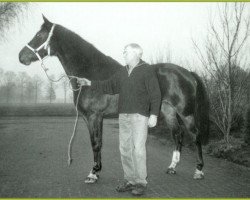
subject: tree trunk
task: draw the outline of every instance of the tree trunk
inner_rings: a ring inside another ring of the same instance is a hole
[[[38,92],[38,83],[36,81],[35,92],[35,104],[37,104]]]
[[[52,101],[52,93],[50,93],[50,99],[49,97],[50,103],[51,105]]]
[[[66,103],[66,98],[67,92],[65,88],[64,93],[64,103]]]
[[[228,114],[227,119],[228,117],[227,123],[227,127],[226,140],[227,146],[229,143],[229,137],[232,124],[232,114],[233,116],[232,109],[232,102],[233,104],[232,99],[232,75],[231,56],[229,52],[228,59],[228,111],[227,116]]]
[[[21,83],[21,94],[20,101],[22,105],[23,103],[24,99],[23,95],[24,97],[23,92],[23,83]]]

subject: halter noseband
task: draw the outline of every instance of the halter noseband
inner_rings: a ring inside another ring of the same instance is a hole
[[[37,48],[36,49],[32,48],[29,44],[26,44],[26,48],[27,46],[37,57],[41,62],[42,63],[44,59],[48,57],[49,55],[50,57],[50,47],[49,43],[51,38],[52,37],[55,26],[55,24],[53,24],[48,36],[47,40]],[[38,52],[42,49],[43,47],[46,51],[47,50],[48,55],[43,58],[42,59]],[[48,69],[43,69],[46,70]]]

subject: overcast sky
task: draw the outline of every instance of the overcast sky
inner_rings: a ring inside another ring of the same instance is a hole
[[[123,3],[119,2],[113,3],[66,3],[60,2],[58,3],[37,3],[32,5],[29,12],[25,17],[22,25],[11,29],[8,34],[8,41],[0,45],[0,67],[5,70],[21,71],[25,71],[31,75],[37,74],[43,77],[45,77],[43,72],[40,67],[39,63],[33,63],[29,66],[24,66],[19,63],[18,58],[18,54],[21,49],[34,35],[39,29],[42,23],[42,13],[52,22],[60,24],[80,35],[84,39],[91,43],[105,54],[111,56],[122,64],[124,64],[122,56],[123,48],[126,44],[133,42],[140,44],[144,50],[143,60],[150,61],[150,57],[159,49],[167,48],[171,53],[173,62],[177,64],[182,64],[186,61],[192,64],[192,68],[196,70],[201,66],[198,63],[194,52],[191,37],[200,42],[205,38],[209,19],[216,8],[216,3],[171,3],[167,2],[163,3]],[[46,61],[46,66],[50,69],[49,73],[53,73],[58,74],[63,72],[61,65],[56,58],[51,58]]]

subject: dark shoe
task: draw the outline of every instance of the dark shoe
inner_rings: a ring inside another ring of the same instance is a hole
[[[130,191],[136,186],[132,184],[127,181],[125,181],[125,182],[117,186],[116,189],[117,192],[123,192]]]
[[[135,186],[133,190],[132,188],[132,194],[136,196],[140,196],[144,194],[146,189],[146,186],[139,184]]]

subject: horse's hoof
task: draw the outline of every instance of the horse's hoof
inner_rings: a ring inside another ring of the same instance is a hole
[[[97,174],[92,173],[92,170],[85,180],[85,183],[90,184],[96,183],[99,177],[99,175]]]
[[[166,172],[168,174],[176,174],[176,170],[173,168],[168,168]]]
[[[98,179],[91,178],[87,177],[85,180],[86,185],[87,184],[91,184],[96,183]]]
[[[201,180],[204,179],[204,173],[202,171],[198,170],[196,170],[194,175],[193,178],[193,179],[197,180]]]
[[[193,179],[197,180],[201,180],[204,179],[204,175],[202,175],[194,174]]]

